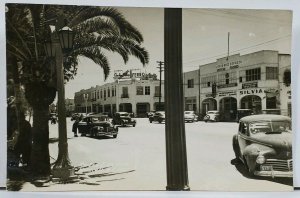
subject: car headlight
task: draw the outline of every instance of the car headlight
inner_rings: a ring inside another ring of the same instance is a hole
[[[264,156],[263,155],[259,155],[256,160],[257,165],[258,164],[262,164],[265,163],[266,160]]]
[[[104,130],[103,129],[103,127],[99,126],[96,128],[100,131]]]

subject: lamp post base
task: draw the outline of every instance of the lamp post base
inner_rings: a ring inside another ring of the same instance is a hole
[[[74,167],[62,167],[58,168],[53,168],[52,172],[53,178],[68,179],[70,179],[74,177],[78,177],[76,176],[75,175],[75,171]]]
[[[190,191],[190,187],[188,185],[180,186],[174,185],[170,185],[172,186],[166,186],[166,190],[171,191]]]

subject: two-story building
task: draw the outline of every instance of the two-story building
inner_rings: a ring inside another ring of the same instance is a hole
[[[203,115],[209,110],[218,110],[223,115],[225,120],[234,120],[236,117],[237,109],[252,109],[254,113],[261,113],[264,111],[277,111],[281,114],[291,116],[291,97],[290,78],[291,58],[289,54],[280,54],[276,51],[264,50],[249,54],[241,55],[237,54],[221,58],[215,62],[199,66],[199,69],[184,73],[185,107],[186,110],[193,110]]]
[[[145,80],[138,78],[133,77],[131,78],[116,79],[114,83],[107,83],[103,85],[99,85],[75,93],[75,104],[77,112],[94,112],[101,113],[105,112],[109,114],[112,114],[119,111],[124,111],[129,112],[141,117],[145,116],[147,112],[156,110],[163,109],[164,103],[164,95],[163,82],[162,80],[161,92],[160,96],[160,80],[154,80],[150,78]]]

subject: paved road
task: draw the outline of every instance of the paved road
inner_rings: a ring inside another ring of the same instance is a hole
[[[56,182],[47,183],[47,187],[37,188],[33,185],[29,183],[23,184],[23,190],[37,190],[46,191],[53,190],[57,191],[74,190],[165,190],[166,180],[165,143],[164,124],[154,123],[150,124],[147,119],[142,118],[138,119],[136,127],[120,127],[117,139],[109,138],[104,139],[85,137],[79,137],[75,138],[71,132],[72,122],[68,119],[68,135],[69,153],[72,163],[76,168],[76,173],[80,179],[72,181],[67,185]],[[199,122],[195,123],[186,123],[186,133],[189,177],[189,183],[192,190],[229,191],[278,191],[293,190],[290,185],[291,180],[278,180],[252,179],[246,177],[240,165],[232,165],[231,161],[234,155],[231,144],[233,135],[236,131],[237,127],[237,123],[210,123]],[[50,125],[50,154],[52,158],[57,158],[57,125]]]

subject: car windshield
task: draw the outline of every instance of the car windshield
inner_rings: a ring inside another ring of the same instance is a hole
[[[217,114],[219,112],[209,112],[211,111],[207,112],[207,114]]]
[[[276,133],[291,132],[291,122],[287,121],[260,121],[258,122],[253,122],[249,124],[249,129],[250,133],[254,134],[258,133],[262,133],[269,134]]]
[[[92,120],[94,122],[106,121],[106,117],[93,117]]]
[[[120,116],[125,116],[123,117],[127,116],[126,117],[130,115],[127,113],[120,113]]]

